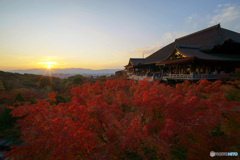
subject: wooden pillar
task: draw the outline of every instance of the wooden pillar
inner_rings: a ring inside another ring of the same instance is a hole
[[[195,73],[195,69],[196,69],[194,62],[192,65],[193,69],[194,74]]]
[[[191,63],[190,65],[190,73],[192,76],[193,72],[193,67]]]

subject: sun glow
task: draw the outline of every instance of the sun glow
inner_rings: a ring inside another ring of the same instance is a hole
[[[46,67],[49,69],[51,69],[52,65],[51,64],[47,64]]]
[[[54,65],[56,65],[56,62],[40,62],[40,64],[43,64],[45,68],[49,69],[53,68]]]

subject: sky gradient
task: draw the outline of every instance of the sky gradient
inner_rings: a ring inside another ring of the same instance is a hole
[[[1,0],[0,3],[0,70],[4,70],[42,68],[44,62],[56,62],[54,68],[79,68],[102,69],[122,69],[128,62],[129,58],[138,58],[145,57],[167,44],[180,37],[205,28],[221,23],[222,27],[233,31],[240,32],[240,1],[236,0],[204,0],[200,1],[186,0],[177,1],[169,0],[167,1],[159,0],[87,0],[83,1],[79,0]]]

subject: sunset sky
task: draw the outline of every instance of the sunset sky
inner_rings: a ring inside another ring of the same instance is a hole
[[[240,32],[240,0],[201,0],[197,1],[193,0],[168,0],[166,1],[160,0],[63,0],[2,0],[0,2],[0,70],[4,70],[42,68],[45,62],[53,62],[53,67],[58,68],[79,68],[102,69],[122,69],[128,62],[129,58],[141,58],[144,52],[145,57],[152,53],[161,47],[175,40],[174,39],[211,26],[220,23],[222,27],[238,32]]]

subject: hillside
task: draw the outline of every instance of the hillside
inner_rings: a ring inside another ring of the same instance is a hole
[[[117,71],[121,69],[106,69],[96,70],[81,68],[67,68],[63,69],[53,68],[55,69],[51,69],[52,74],[55,74],[53,75],[58,76],[58,74],[63,74],[72,76],[77,74],[86,75],[84,76],[99,75],[111,75],[115,73]],[[18,73],[25,74],[25,73],[32,74],[44,75],[43,74],[49,75],[47,71],[46,73],[46,69],[29,69],[25,70],[9,70],[8,72]]]

